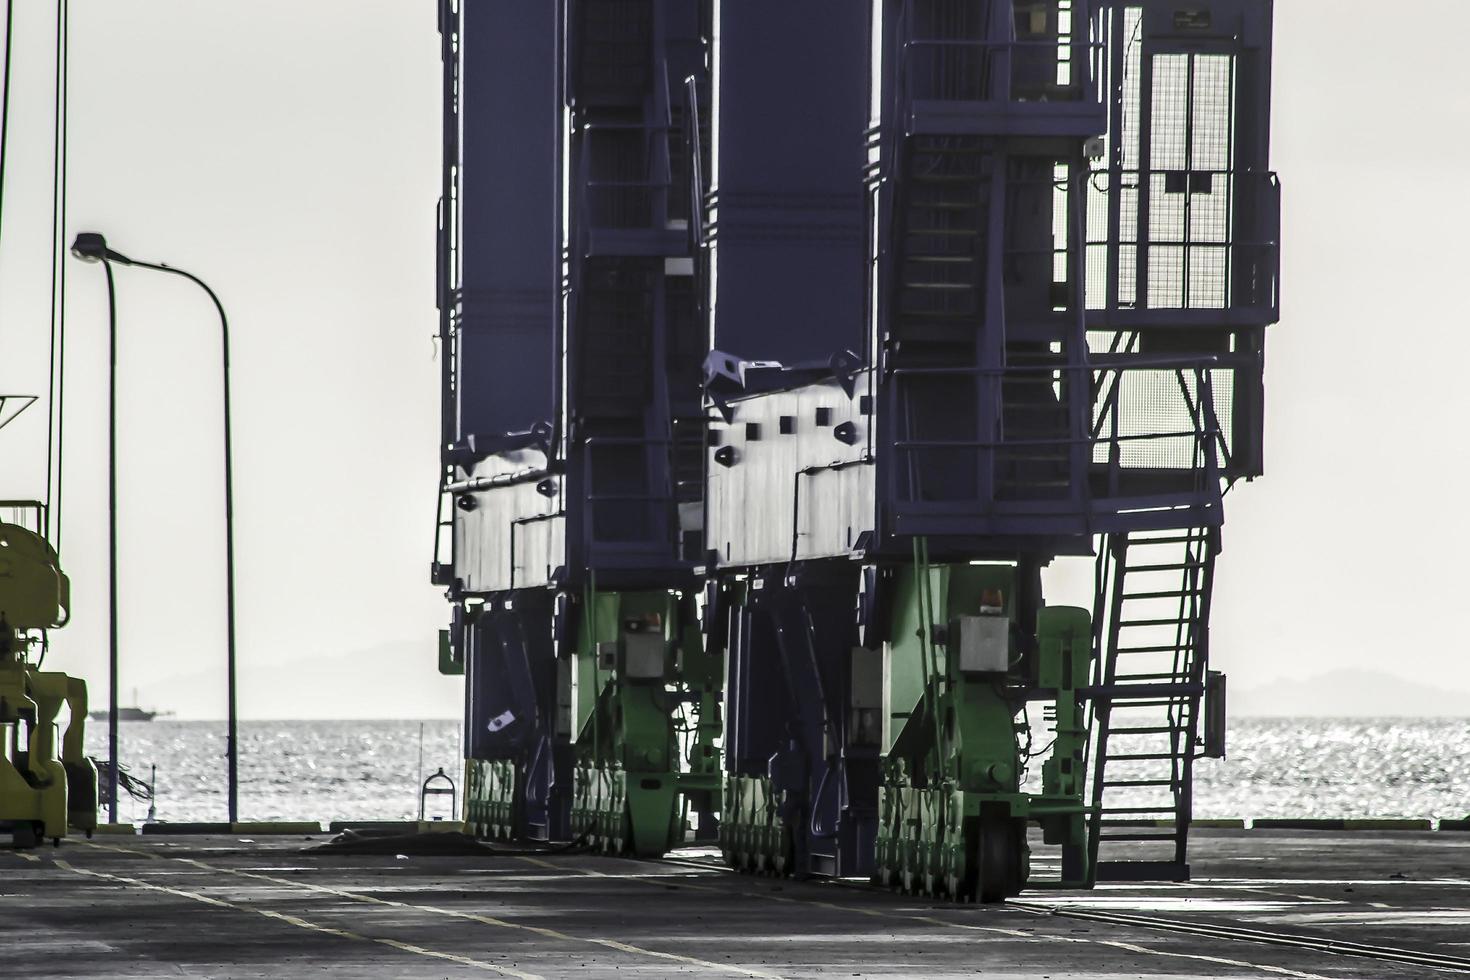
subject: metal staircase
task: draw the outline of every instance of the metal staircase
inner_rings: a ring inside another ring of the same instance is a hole
[[[1006,345],[1006,371],[1001,380],[1001,445],[996,451],[995,494],[998,500],[1041,501],[1067,498],[1073,489],[1071,420],[1067,401],[1059,393],[1055,378],[1068,367],[1065,350],[1051,351],[1046,344],[1011,342]]]
[[[1099,550],[1094,628],[1099,651],[1095,684],[1088,692],[1092,708],[1092,814],[1089,835],[1090,865],[1097,880],[1188,880],[1186,846],[1192,808],[1192,769],[1199,752],[1200,711],[1208,661],[1208,619],[1218,529],[1187,529],[1108,536]]]
[[[982,314],[982,285],[985,272],[985,236],[989,199],[990,154],[977,140],[954,137],[910,137],[906,142],[904,164],[906,177],[898,210],[901,227],[894,323],[901,336],[894,339],[910,344],[974,344],[976,319]]]

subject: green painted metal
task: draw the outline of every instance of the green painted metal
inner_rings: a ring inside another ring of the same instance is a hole
[[[463,675],[465,671],[465,666],[462,659],[456,658],[451,641],[449,629],[438,630],[438,670],[441,675]]]
[[[659,856],[684,839],[690,805],[702,812],[713,812],[718,792],[721,670],[718,659],[706,655],[693,602],[675,592],[588,592],[582,599],[571,696],[575,756],[572,831],[604,852]]]
[[[720,845],[725,864],[738,870],[764,874],[784,875],[792,871],[795,860],[795,846],[792,830],[782,818],[777,794],[768,778],[730,774],[725,778],[721,816]]]
[[[886,668],[883,785],[881,789],[875,877],[880,883],[913,892],[969,900],[995,901],[1020,892],[1029,879],[1028,822],[1040,823],[1046,843],[1063,846],[1063,882],[1081,886],[1086,880],[1084,765],[1088,736],[1086,716],[1076,690],[1086,684],[1091,661],[1090,614],[1073,606],[1037,609],[1034,625],[1019,621],[1016,568],[1007,564],[930,564],[920,542],[912,566],[894,570],[892,627],[884,649]],[[1007,665],[1006,670],[960,670],[958,620],[989,615],[1006,619]],[[1041,793],[1022,792],[1022,771],[1035,761],[1024,753],[1030,730],[1022,712],[1037,699],[1048,703],[1056,737],[1042,765]]]
[[[719,844],[725,864],[737,870],[754,873],[782,875],[791,873],[795,865],[795,844],[792,828],[787,825],[782,815],[780,794],[775,790],[769,777],[726,773],[720,783],[721,795]],[[721,582],[725,602],[731,608],[738,608],[750,600],[750,584],[745,579]]]
[[[468,759],[466,763],[464,782],[464,822],[472,833],[489,839],[512,840],[518,836],[516,763],[512,760],[484,760]]]

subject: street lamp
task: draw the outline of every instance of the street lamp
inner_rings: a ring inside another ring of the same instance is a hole
[[[217,295],[204,281],[189,272],[163,264],[137,261],[109,248],[102,234],[84,231],[77,236],[70,250],[75,257],[90,262],[101,262],[105,270],[108,290],[110,371],[109,376],[109,609],[110,613],[109,642],[110,696],[109,726],[110,782],[110,822],[117,822],[117,648],[115,424],[116,310],[112,264],[144,268],[184,277],[202,288],[219,313],[222,342],[226,557],[228,717],[227,728],[228,790],[229,822],[238,823],[238,765],[235,600],[233,528],[233,486],[229,336],[226,313]]]

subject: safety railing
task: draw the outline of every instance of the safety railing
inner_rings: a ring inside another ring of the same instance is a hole
[[[1025,3],[1000,0],[956,10],[930,0],[905,0],[896,29],[900,42],[897,76],[901,99],[936,101],[1009,102],[1090,102],[1101,105],[1105,55],[1100,24],[1088,0],[1035,0]]]
[[[1126,496],[1129,470],[1186,475],[1174,484],[1193,491],[1218,489],[1223,461],[1229,462],[1225,439],[1216,411],[1213,384],[1214,358],[1179,361],[1137,358],[1125,366],[1111,366],[1095,372],[1099,382],[1090,437],[1092,470],[1103,478],[1095,489],[1110,499]],[[1177,420],[1175,429],[1155,430],[1158,418]]]
[[[885,470],[889,502],[902,514],[1095,516],[1139,507],[1209,504],[1220,495],[1222,436],[1215,412],[1209,360],[1136,359],[1127,365],[1070,364],[995,368],[902,368],[891,372],[887,394],[887,442],[894,456]],[[962,400],[974,406],[972,436],[928,435],[954,429],[966,412]],[[1014,396],[1017,383],[1027,384],[1036,394],[1018,402]],[[920,389],[930,396],[926,408],[914,396]]]
[[[452,507],[446,488],[453,476],[453,470],[446,453],[457,437],[458,371],[457,340],[461,311],[460,225],[459,170],[461,148],[459,139],[461,58],[460,37],[461,14],[457,0],[440,0],[438,7],[441,52],[442,148],[441,192],[436,207],[436,303],[439,314],[440,404],[440,476],[433,536],[431,579],[435,584],[448,586],[453,582],[454,562]]]
[[[889,499],[898,505],[931,505],[939,509],[983,509],[1004,498],[1023,499],[1020,483],[1026,480],[1047,484],[1045,499],[1068,502],[1071,509],[1082,509],[1085,503],[1086,447],[1076,399],[1069,394],[1056,399],[1051,407],[1039,402],[1034,408],[1054,408],[1050,422],[1053,433],[1005,436],[1006,381],[1036,384],[1049,379],[1063,391],[1088,390],[1088,371],[1084,365],[988,368],[966,367],[901,367],[891,372],[886,386],[889,417],[883,429],[893,434],[890,445],[897,457],[888,469]],[[938,434],[952,428],[969,428],[974,434],[957,438]],[[965,426],[966,408],[971,406],[973,425]]]
[[[32,500],[0,500],[0,521],[19,526],[26,530],[38,535],[44,534],[46,519],[46,505],[41,502]]]
[[[677,495],[674,483],[673,439],[661,438],[590,436],[581,443],[583,493],[581,503],[584,539],[592,549],[607,547],[666,555],[671,562],[677,555]],[[599,488],[619,481],[628,483],[631,489],[610,491]]]
[[[1030,40],[915,39],[907,41],[901,46],[900,69],[907,96],[914,101],[956,102],[1061,102],[1102,104],[1101,89],[1097,82],[1103,61],[1103,44],[1088,39],[1084,30],[1079,36],[1062,35]]]
[[[668,213],[668,197],[672,184],[672,171],[669,148],[671,126],[637,123],[590,123],[583,126],[578,166],[584,221],[588,229],[664,229]]]
[[[457,0],[439,0],[439,14],[442,72],[441,80],[442,122],[441,140],[442,162],[440,196],[436,206],[436,303],[439,313],[439,333],[441,369],[441,448],[455,440],[456,372],[455,344],[461,300],[461,254],[460,147],[461,13]]]
[[[1280,248],[1280,185],[1275,172],[1235,170],[1113,170],[1094,173],[1089,191],[1090,227],[1104,232],[1088,236],[1088,309],[1107,312],[1186,311],[1214,320],[1233,312],[1271,323],[1279,316]]]

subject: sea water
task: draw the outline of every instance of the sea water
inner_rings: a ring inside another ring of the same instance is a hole
[[[1470,719],[1290,719],[1232,718],[1226,761],[1200,760],[1195,768],[1195,815],[1201,817],[1465,817],[1470,808]],[[418,816],[421,780],[442,768],[459,783],[462,769],[458,721],[253,721],[240,723],[240,816],[242,820],[323,820],[404,819]],[[147,781],[156,766],[156,819],[169,821],[226,820],[225,725],[221,722],[159,721],[120,723],[119,759],[132,775]],[[107,756],[106,723],[88,724],[88,753],[100,759]],[[149,805],[122,794],[118,818],[140,822],[147,817]],[[429,797],[428,815],[448,815],[448,798]],[[1124,791],[1109,802],[1127,806]]]

